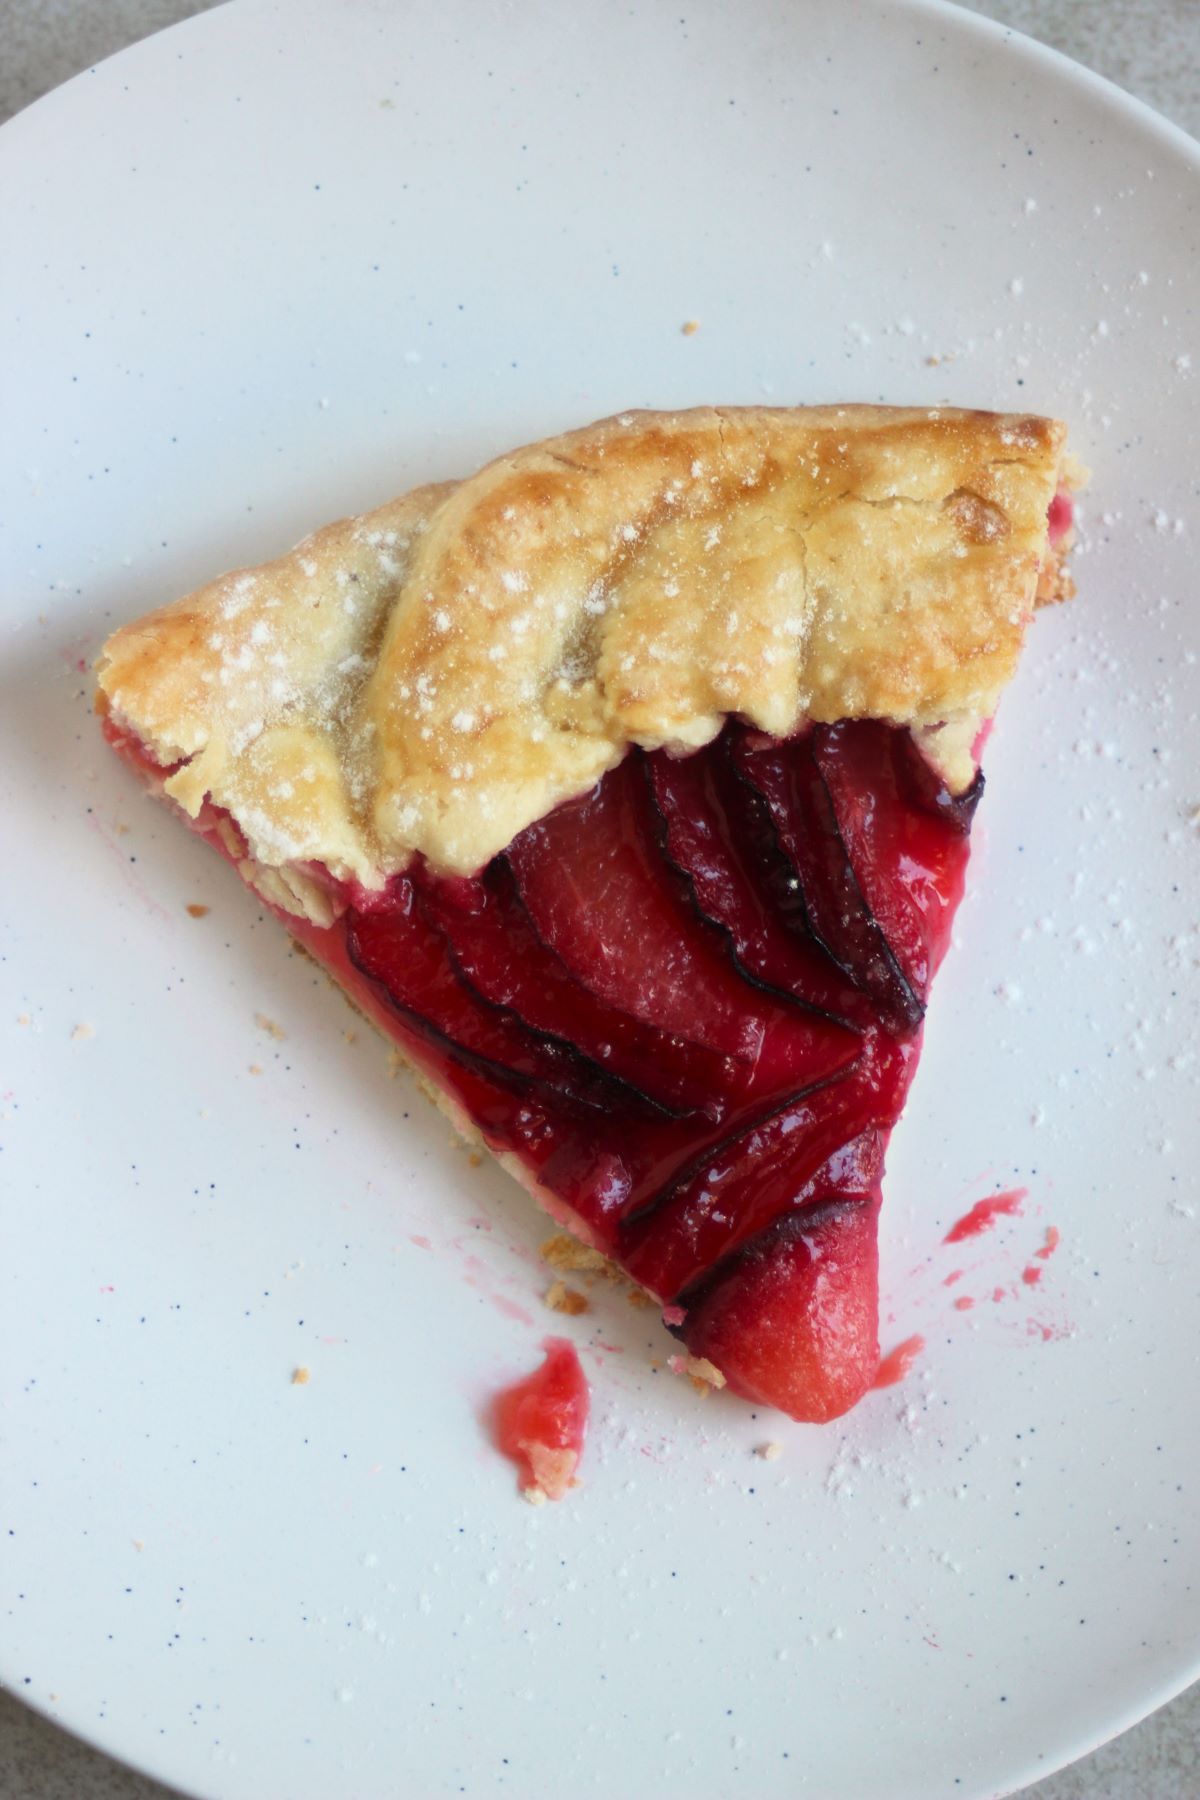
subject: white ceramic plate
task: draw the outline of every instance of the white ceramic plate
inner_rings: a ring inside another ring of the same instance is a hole
[[[1005,32],[942,7],[789,0],[666,5],[244,0],[139,46],[52,95],[0,133],[4,233],[0,733],[4,831],[0,1670],[17,1692],[103,1746],[205,1797],[656,1793],[908,1800],[996,1795],[1080,1754],[1191,1679],[1200,1635],[1196,1314],[1198,694],[1195,576],[1200,182],[1196,146],[1109,87]],[[569,1324],[541,1309],[540,1222],[497,1170],[473,1167],[371,1039],[210,854],[140,799],[90,717],[87,662],[109,626],[229,565],[279,551],[317,522],[623,405],[876,398],[1059,411],[1095,472],[1077,604],[1041,621],[997,734],[958,945],[941,979],[922,1072],[892,1155],[884,1244],[887,1344],[919,1332],[927,1346],[908,1380],[829,1430],[803,1429],[692,1390],[650,1362],[671,1347],[655,1322],[609,1293]],[[526,1508],[478,1421],[487,1395],[567,1323],[594,1376],[595,1423],[583,1489],[560,1507]],[[954,1252],[940,1238],[972,1200],[1020,1184],[1026,1213]]]

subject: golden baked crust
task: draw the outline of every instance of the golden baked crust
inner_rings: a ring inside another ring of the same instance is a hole
[[[114,634],[99,665],[100,701],[168,767],[167,791],[194,817],[207,795],[234,816],[261,871],[312,862],[376,887],[420,850],[439,868],[471,873],[562,799],[587,789],[634,744],[688,750],[709,741],[732,712],[777,737],[812,721],[871,715],[910,725],[956,789],[974,776],[970,745],[1012,673],[1034,604],[1062,590],[1063,576],[1047,543],[1047,511],[1063,472],[1065,428],[1051,419],[972,412],[850,406],[806,409],[727,408],[623,415],[501,457],[462,483],[419,489],[372,513],[328,527],[276,562],[228,576]]]

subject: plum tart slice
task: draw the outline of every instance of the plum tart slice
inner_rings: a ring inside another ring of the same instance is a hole
[[[223,578],[115,633],[100,662],[98,705],[109,742],[213,845],[402,1052],[460,1129],[485,1144],[551,1214],[655,1296],[682,1345],[738,1393],[804,1420],[829,1420],[856,1403],[877,1369],[877,1224],[885,1150],[918,1063],[924,1010],[963,886],[972,818],[983,787],[977,754],[1036,607],[1067,593],[1072,474],[1062,425],[1039,417],[852,406],[626,414],[503,456],[463,483],[427,487],[317,533],[279,561]]]

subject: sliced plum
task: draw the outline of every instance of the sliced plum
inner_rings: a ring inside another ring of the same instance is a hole
[[[795,929],[810,932],[854,984],[871,998],[886,1029],[900,1036],[917,1030],[924,1011],[866,899],[851,864],[832,799],[815,756],[812,732],[786,741],[759,740],[746,733],[733,740],[735,764],[765,801],[778,844],[792,871],[793,889],[781,898],[781,914]]]
[[[296,928],[309,948],[329,966],[367,1016],[378,1021],[420,1071],[433,1076],[439,1088],[496,1153],[511,1155],[527,1174],[541,1182],[556,1158],[573,1173],[569,1189],[547,1183],[600,1242],[611,1243],[618,1218],[630,1199],[634,1183],[617,1143],[625,1140],[620,1121],[585,1106],[563,1087],[519,1072],[496,1057],[512,1056],[511,1042],[476,1034],[480,1019],[493,1024],[486,1012],[458,1014],[451,994],[430,978],[435,946],[428,933],[414,930],[409,944],[395,927],[384,936],[385,910],[375,906],[366,932],[349,912],[330,931],[298,923]],[[411,982],[403,980],[397,962],[413,974]],[[445,1027],[455,1029],[467,1042],[456,1042]]]
[[[423,874],[419,882],[421,901],[446,937],[459,972],[489,1004],[511,1009],[527,1028],[570,1045],[665,1110],[678,1114],[697,1111],[720,1117],[728,1084],[726,1060],[708,1049],[665,1034],[608,1005],[575,978],[554,951],[540,938],[518,894],[512,870],[499,858],[473,880],[445,880]]]
[[[786,1215],[719,1270],[714,1280],[689,1301],[680,1334],[692,1355],[710,1360],[722,1373],[731,1389],[756,1403],[774,1406],[798,1421],[824,1423],[849,1411],[872,1385],[878,1363],[878,1217],[880,1197],[877,1187],[861,1194],[844,1194]]]
[[[619,1242],[621,1260],[633,1276],[665,1302],[677,1302],[718,1264],[785,1214],[811,1203],[829,1180],[830,1161],[847,1154],[847,1120],[825,1090],[798,1098],[700,1157],[672,1182],[661,1198],[624,1221]],[[853,1140],[852,1158],[864,1181],[878,1177],[881,1135],[869,1126]]]
[[[507,852],[522,898],[538,933],[582,984],[610,1005],[662,1031],[752,1065],[761,1049],[763,1027],[750,991],[730,965],[714,932],[688,908],[659,852],[639,753],[631,752],[588,796],[563,804],[519,835]]]
[[[862,1013],[857,996],[842,972],[810,937],[788,928],[779,911],[780,887],[786,877],[762,799],[737,772],[730,760],[730,731],[708,747],[683,759],[658,752],[646,758],[645,768],[657,809],[662,847],[686,883],[696,909],[724,932],[733,958],[746,977],[773,992],[848,1024],[847,1014]]]
[[[968,794],[955,801],[913,745],[910,734],[876,720],[816,727],[812,734],[812,756],[828,794],[857,888],[888,944],[915,998],[923,1007],[934,972],[948,941],[950,920],[962,894],[971,814],[983,782],[980,776]]]
[[[857,1036],[831,1017],[796,1009],[744,979],[729,958],[722,933],[698,916],[686,898],[676,871],[666,863],[657,840],[657,812],[637,752],[611,773],[587,800],[563,807],[517,839],[508,854],[520,895],[539,937],[558,955],[574,977],[604,1003],[656,1027],[668,1038],[724,1056],[724,1086],[730,1098],[754,1095],[765,1109],[773,1097],[825,1078],[848,1065],[858,1052]]]
[[[897,739],[895,752],[901,793],[908,803],[939,821],[961,838],[969,836],[975,812],[984,792],[985,780],[982,769],[978,769],[969,787],[961,794],[953,794],[919,748],[910,732],[895,733]],[[979,735],[985,736],[990,726]]]
[[[747,1240],[765,1229],[779,1216],[838,1186],[862,1189],[878,1182],[888,1133],[901,1111],[919,1053],[917,1043],[874,1031],[864,1039],[857,1060],[834,1077],[796,1094],[768,1114],[760,1115],[689,1161],[644,1205],[632,1194],[619,1239],[621,1257],[637,1278],[664,1300],[673,1300]]]
[[[714,746],[683,762],[633,752],[588,795],[531,826],[482,876],[463,883],[417,876],[417,898],[348,921],[354,961],[387,989],[411,1026],[441,1048],[469,1105],[638,1281],[684,1310],[678,1333],[692,1353],[714,1362],[734,1390],[802,1419],[827,1420],[849,1409],[871,1383],[878,1360],[876,1230],[883,1153],[916,1064],[923,1000],[961,890],[972,799],[954,803],[923,779],[907,735],[856,722],[778,744],[731,726]]]
[[[626,1098],[601,1071],[585,1063],[569,1047],[528,1032],[517,1020],[483,1004],[455,972],[445,939],[422,916],[411,881],[394,882],[390,906],[347,918],[347,946],[354,965],[384,989],[392,1006],[410,1019],[422,1035],[441,1044],[461,1064],[512,1090],[545,1090],[558,1100],[608,1113],[621,1110]]]

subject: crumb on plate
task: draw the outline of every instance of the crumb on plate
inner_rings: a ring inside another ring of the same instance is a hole
[[[706,1397],[711,1388],[721,1389],[726,1385],[725,1378],[719,1369],[706,1358],[699,1358],[689,1355],[673,1355],[668,1360],[668,1366],[674,1373],[686,1375],[700,1394]]]
[[[544,1303],[550,1310],[570,1316],[576,1316],[589,1310],[589,1302],[583,1294],[567,1286],[563,1281],[557,1280],[547,1289],[544,1297]]]
[[[612,1280],[626,1279],[612,1262],[600,1252],[584,1245],[566,1234],[557,1234],[541,1243],[539,1254],[552,1267],[560,1271],[593,1274]]]

